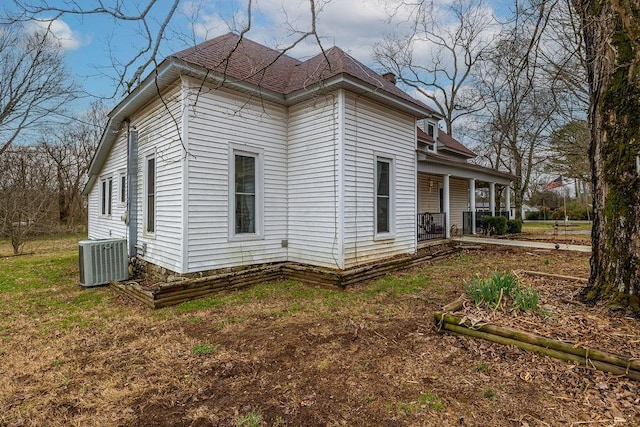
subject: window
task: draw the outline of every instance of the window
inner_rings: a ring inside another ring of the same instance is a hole
[[[256,229],[256,190],[255,157],[236,154],[235,157],[235,234],[250,233],[255,233]]]
[[[112,203],[113,183],[113,179],[110,177],[101,180],[101,214],[105,216],[110,216],[112,213]]]
[[[144,208],[145,216],[144,214],[145,222],[145,232],[151,234],[155,233],[155,215],[156,201],[155,197],[156,191],[156,173],[155,154],[152,154],[145,157],[145,176],[144,195],[145,193],[144,201],[145,205]]]
[[[376,235],[385,234],[390,234],[382,237],[390,237],[393,230],[393,163],[392,159],[381,158],[377,158],[376,165],[375,209],[376,215],[375,229]]]
[[[123,206],[126,202],[126,176],[124,172],[120,172],[119,177],[118,183],[119,187],[119,204]]]
[[[434,125],[432,124],[428,124],[427,129],[427,134],[432,137],[434,137],[435,132],[434,129]]]
[[[231,239],[249,239],[260,238],[262,233],[261,227],[262,221],[262,153],[247,151],[243,149],[232,149],[230,153],[230,173],[229,177],[230,185],[229,191],[230,197],[230,219],[229,230]]]

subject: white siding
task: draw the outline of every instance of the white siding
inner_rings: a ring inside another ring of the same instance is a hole
[[[440,212],[440,188],[442,188],[443,180],[441,176],[430,175],[422,173],[418,173],[418,212],[423,213],[427,212],[432,213],[436,213]]]
[[[127,152],[126,127],[122,128],[112,148],[99,176],[90,192],[88,196],[88,235],[89,239],[121,238],[127,238],[127,227],[121,219],[125,211],[125,206],[119,203],[119,199],[120,183],[118,178],[120,172],[126,171],[126,158]],[[109,177],[113,178],[112,201],[112,212],[110,216],[102,215],[101,210],[101,179]]]
[[[345,116],[345,174],[344,178],[345,196],[345,266],[350,267],[355,265],[404,253],[413,253],[416,249],[416,174],[415,142],[416,122],[414,117],[395,111],[350,93],[347,97]],[[374,240],[374,203],[375,163],[376,155],[394,157],[395,181],[395,235],[394,239]]]
[[[450,209],[451,221],[448,223],[450,227],[454,225],[457,227],[459,233],[462,233],[463,227],[463,217],[462,213],[469,211],[469,200],[468,181],[465,179],[450,177]]]
[[[289,243],[288,253],[290,261],[336,268],[340,268],[342,263],[340,251],[341,246],[339,228],[340,216],[339,207],[339,152],[339,92],[318,98],[290,108],[289,129],[288,135],[289,143],[288,153]]]
[[[180,85],[173,87],[163,94],[164,104],[158,97],[131,118],[131,126],[135,126],[138,131],[138,164],[137,203],[138,256],[147,261],[176,272],[182,272],[182,243],[183,239],[182,204],[182,161],[184,153],[181,137],[181,96]],[[144,164],[146,155],[155,151],[156,175],[156,211],[155,232],[152,236],[145,233],[145,221],[143,209],[144,197]]]
[[[282,241],[287,238],[286,136],[287,120],[286,108],[220,89],[204,88],[199,94],[200,82],[194,82],[188,98],[188,139],[189,145],[188,168],[189,173],[188,192],[188,261],[186,271],[190,272],[252,264],[285,261],[287,257],[287,249],[282,247]],[[238,147],[246,146],[248,150],[259,149],[264,153],[264,174],[263,178],[264,198],[263,235],[260,239],[241,241],[230,240],[229,231],[229,202],[229,150],[231,146]]]

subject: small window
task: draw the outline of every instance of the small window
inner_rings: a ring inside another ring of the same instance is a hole
[[[392,159],[378,158],[376,162],[376,177],[375,200],[375,209],[376,215],[375,230],[376,234],[389,234],[393,232],[393,164]]]
[[[101,214],[104,216],[110,216],[112,213],[112,205],[113,183],[113,179],[110,177],[101,180],[101,193],[100,197],[101,201]]]
[[[430,137],[434,137],[435,132],[434,129],[434,125],[432,124],[428,124],[427,129],[427,133]]]
[[[434,145],[432,144],[426,144],[427,150],[432,151],[434,151]]]
[[[126,176],[124,172],[121,172],[119,176],[119,201],[120,205],[124,205],[126,202]]]
[[[156,200],[155,196],[156,194],[156,173],[155,154],[150,154],[145,159],[145,183],[144,188],[145,196],[144,200],[145,206],[144,213],[145,211],[145,232],[151,234],[155,233],[155,222]]]

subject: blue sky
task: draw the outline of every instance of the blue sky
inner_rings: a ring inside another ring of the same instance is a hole
[[[110,17],[102,15],[75,15],[67,14],[58,19],[53,26],[63,48],[71,71],[78,81],[91,96],[112,97],[116,91],[117,74],[147,43],[141,35],[142,28],[138,23],[130,21],[117,21]],[[324,47],[338,46],[359,60],[375,68],[372,58],[372,45],[391,32],[403,31],[407,11],[392,9],[390,0],[338,0],[326,1],[318,0],[318,29]],[[188,47],[196,43],[244,26],[247,22],[246,1],[238,0],[221,0],[195,1],[183,0],[167,30],[159,52],[159,60],[171,53]],[[248,38],[275,48],[285,46],[296,37],[295,31],[308,31],[310,27],[309,3],[305,0],[254,0],[252,28]],[[151,31],[155,31],[166,15],[172,0],[160,0],[151,12]],[[298,46],[291,54],[299,59],[319,53],[318,46],[311,40]],[[146,0],[131,0],[126,3],[132,13],[137,4],[142,5]],[[79,101],[74,108],[80,110],[89,104],[91,97]],[[107,106],[112,106],[123,97],[121,91],[112,99],[107,101]],[[88,8],[96,4],[93,0],[84,0],[79,3]],[[49,5],[65,5],[65,0],[50,0]],[[40,18],[51,19],[53,15],[43,14]],[[498,4],[504,2],[492,2],[493,7]],[[389,16],[394,13],[394,19],[390,21]],[[443,3],[452,0],[438,0]],[[147,69],[144,76],[152,70]]]

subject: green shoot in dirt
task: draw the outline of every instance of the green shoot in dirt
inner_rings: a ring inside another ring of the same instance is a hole
[[[199,356],[212,354],[214,350],[214,347],[210,344],[198,344],[200,345],[195,345],[192,349],[192,350],[194,354]]]
[[[484,279],[479,276],[475,276],[471,281],[465,283],[465,290],[467,294],[475,303],[478,306],[485,304],[490,307],[497,308],[509,298],[513,303],[512,308],[516,308],[523,311],[532,310],[538,310],[539,294],[537,290],[529,287],[523,288],[513,274],[494,272],[489,278]]]

